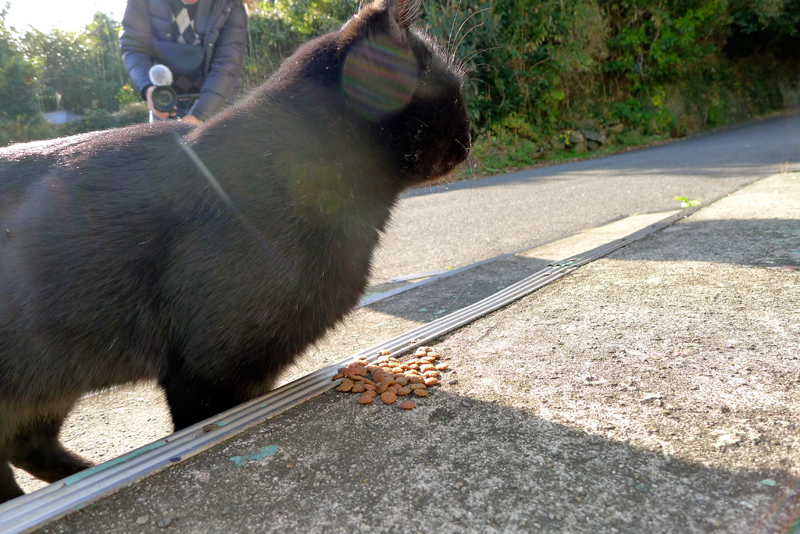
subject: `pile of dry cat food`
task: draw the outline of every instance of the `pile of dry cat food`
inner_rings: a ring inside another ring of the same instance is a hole
[[[357,402],[368,405],[377,396],[387,405],[395,403],[399,397],[425,397],[429,394],[427,388],[438,384],[440,372],[449,368],[447,363],[435,364],[440,355],[429,347],[419,347],[410,361],[402,362],[390,355],[390,351],[378,351],[378,358],[374,364],[368,364],[365,356],[361,356],[346,367],[340,368],[332,380],[343,380],[336,390],[344,392],[362,393]],[[406,400],[398,403],[401,408],[409,410],[415,408],[415,400]]]

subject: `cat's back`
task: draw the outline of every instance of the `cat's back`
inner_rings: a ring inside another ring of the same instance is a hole
[[[98,131],[53,139],[14,144],[0,149],[0,193],[16,182],[31,181],[47,173],[77,171],[101,168],[105,165],[117,168],[121,164],[129,164],[136,160],[142,161],[150,157],[156,159],[176,147],[176,137],[181,138],[194,127],[189,124],[175,121],[152,124],[140,124],[117,129]]]
[[[15,374],[17,384],[44,384],[54,388],[66,374],[85,391],[147,376],[149,365],[141,357],[131,369],[116,371],[111,367],[94,374],[79,358],[71,369],[55,366],[59,371],[45,377],[27,374],[24,358],[40,358],[44,365],[54,365],[65,349],[68,358],[103,347],[112,362],[111,349],[143,354],[148,339],[156,330],[147,306],[165,254],[174,239],[175,215],[170,209],[186,169],[187,155],[179,148],[182,138],[192,127],[186,124],[166,123],[130,127],[8,147],[0,151],[0,336],[5,341],[0,351],[0,368]]]
[[[147,176],[149,168],[158,168],[157,162],[173,156],[179,151],[177,139],[181,139],[193,127],[185,123],[172,122],[151,125],[147,124],[136,125],[123,128],[93,132],[55,139],[16,144],[0,149],[0,222],[10,216],[34,195],[41,192],[49,193],[48,188],[55,191],[60,185],[73,189],[84,187],[103,188],[109,189],[126,185],[126,181],[140,181]]]

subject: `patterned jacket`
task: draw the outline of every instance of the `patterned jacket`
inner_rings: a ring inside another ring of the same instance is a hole
[[[199,0],[196,30],[202,34],[202,51],[199,46],[179,45],[175,42],[177,36],[172,35],[172,9],[170,0],[128,0],[123,22],[120,43],[123,60],[135,88],[142,96],[151,84],[148,73],[153,63],[162,63],[171,68],[180,70],[181,63],[196,63],[196,67],[203,65],[205,80],[200,92],[201,96],[190,112],[200,120],[205,120],[222,108],[236,88],[242,71],[244,55],[247,44],[247,14],[240,0]]]

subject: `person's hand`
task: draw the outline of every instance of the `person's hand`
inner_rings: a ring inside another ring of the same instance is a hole
[[[182,121],[187,122],[198,125],[201,124],[201,121],[193,115],[189,114],[191,115],[187,115],[180,119]]]
[[[163,120],[175,115],[174,111],[169,113],[156,110],[154,106],[152,98],[152,94],[156,87],[155,85],[152,85],[147,88],[146,93],[146,98],[148,106],[153,115],[158,118]]]

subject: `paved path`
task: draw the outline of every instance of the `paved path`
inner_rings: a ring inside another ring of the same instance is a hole
[[[455,268],[534,244],[547,242],[633,214],[660,212],[678,207],[672,197],[682,195],[706,202],[783,168],[800,168],[800,114],[767,119],[652,148],[604,158],[452,184],[443,188],[414,190],[400,203],[376,260],[373,283],[377,284],[407,274]],[[104,461],[145,444],[165,434],[170,429],[163,400],[155,387],[147,386],[87,398],[68,420],[64,438],[68,445],[97,461]],[[302,366],[292,371],[290,378],[348,354],[341,351],[369,346],[367,331],[389,337],[436,317],[416,310],[432,308],[434,302],[423,302],[402,311],[400,302],[391,308],[385,321],[372,322],[369,326],[360,325],[356,316],[348,322],[354,326],[335,331],[321,349],[311,349]],[[27,492],[43,485],[20,471],[20,482]],[[497,272],[487,276],[484,289],[475,298],[505,282],[492,285]],[[456,301],[431,311],[454,310]]]
[[[679,195],[708,202],[755,180],[779,172],[782,167],[797,168],[800,164],[800,114],[773,118],[655,147],[607,157],[414,191],[400,205],[393,218],[394,222],[383,240],[374,271],[374,282],[379,283],[408,274],[455,268],[528,246],[549,241],[630,215],[666,211],[677,207],[674,197]]]
[[[677,207],[672,198],[678,194],[707,201],[781,169],[800,169],[800,114],[766,120],[679,142],[610,157],[450,185],[446,188],[414,191],[401,202],[376,264],[375,283],[410,273],[456,267],[528,245],[551,240],[632,214],[659,212]],[[358,312],[317,347],[285,378],[295,377],[431,320],[488,295],[545,265],[547,261],[571,254],[563,241],[473,271],[468,275],[408,293]],[[150,387],[118,390],[87,398],[66,424],[65,442],[98,462],[146,444],[169,430],[165,408],[158,392]],[[740,245],[764,236],[761,267],[795,257],[790,246],[786,256],[771,257],[774,239],[766,236],[797,223],[797,211],[783,219],[753,226],[748,221],[772,217],[767,197],[760,213],[746,215],[739,223],[705,225],[719,247],[696,251],[705,258],[684,265],[731,266],[717,259],[727,238],[727,253],[752,250]],[[648,272],[658,264],[680,271],[683,264],[663,263],[656,257],[640,270],[652,283],[638,289],[640,295],[654,289],[663,293],[659,280],[670,279]],[[597,324],[609,326],[600,331],[625,337],[627,330],[612,331],[611,327],[639,312],[634,300],[629,310],[595,318]],[[630,277],[617,282],[605,277],[574,295],[577,304],[597,292],[631,284]],[[528,330],[545,339],[550,328],[572,328],[560,322],[557,306],[551,318],[537,319]],[[597,245],[585,234],[571,239],[572,251],[584,250]],[[751,294],[738,294],[742,302],[735,305],[728,303],[731,323],[735,322],[739,308],[746,309]],[[675,237],[673,248],[680,250],[692,234],[678,230],[662,234]],[[755,283],[754,288],[768,287],[747,278],[733,278],[720,283],[736,288],[737,284]],[[23,476],[22,485],[30,491],[41,484]],[[687,285],[683,291],[690,303],[694,285]],[[452,383],[456,395],[473,396],[473,391],[462,392]],[[471,369],[476,362],[466,360],[458,367]],[[597,267],[591,266],[570,279],[575,279]],[[717,299],[726,298],[727,290],[721,289]],[[660,341],[667,344],[673,337],[665,336]],[[789,362],[786,373],[797,368]],[[656,324],[660,312],[649,319]],[[527,378],[542,376],[528,371]],[[680,288],[681,278],[672,281]],[[576,366],[579,355],[570,360]],[[782,271],[777,276],[793,276]],[[666,310],[681,306],[665,305]]]
[[[800,173],[779,175],[755,183],[668,228],[585,267],[535,293],[440,340],[435,347],[450,366],[439,385],[410,412],[380,403],[359,406],[354,395],[331,391],[205,453],[46,528],[43,532],[84,533],[135,533],[160,531],[218,533],[242,532],[375,533],[414,532],[470,533],[501,532],[637,533],[646,532],[794,533],[800,513],[800,395],[800,205]],[[507,271],[581,247],[579,235],[508,260]],[[361,311],[363,322],[385,316],[387,309]],[[447,280],[455,291],[467,283]],[[444,287],[423,290],[442,294]]]

